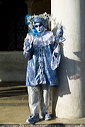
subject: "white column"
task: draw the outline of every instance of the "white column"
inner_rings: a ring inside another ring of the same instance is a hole
[[[59,70],[59,80],[60,86],[57,88],[53,90],[53,114],[55,111],[56,116],[60,118],[76,118],[85,117],[85,0],[51,0],[51,14],[53,15],[54,21],[52,21],[52,28],[55,33],[57,23],[62,23],[62,24],[64,28],[64,36],[66,39],[66,41],[61,44],[62,56],[60,65]]]

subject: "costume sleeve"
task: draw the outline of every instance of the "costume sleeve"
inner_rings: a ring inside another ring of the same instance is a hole
[[[31,59],[33,54],[33,39],[32,35],[28,34],[27,34],[26,38],[24,40],[24,44],[23,51],[24,49],[23,53],[24,57],[28,59]]]
[[[52,56],[51,65],[51,69],[54,70],[59,66],[61,57],[60,50],[60,45],[58,44],[56,48],[54,50]]]
[[[51,69],[54,70],[59,66],[61,57],[60,50],[60,44],[58,43],[60,43],[66,40],[65,39],[63,36],[63,31],[62,27],[59,27],[57,30],[55,37],[54,46],[52,56],[51,65]]]

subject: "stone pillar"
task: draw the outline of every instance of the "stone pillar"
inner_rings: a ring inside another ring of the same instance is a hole
[[[61,50],[62,56],[60,65],[58,69],[59,73],[59,80],[60,86],[56,88],[53,88],[53,103],[52,109],[53,107],[53,113],[55,113],[57,117],[62,118],[76,118],[85,117],[85,66],[84,68],[85,62],[85,0],[51,0],[51,14],[52,14],[54,19],[52,22],[52,29],[55,33],[56,27],[56,26],[58,23],[62,23],[64,30],[64,36],[66,39],[66,41],[62,43],[61,44]]]
[[[30,14],[31,16],[32,12],[32,5],[34,1],[35,0],[25,0],[25,2],[27,5],[28,10],[28,14]]]

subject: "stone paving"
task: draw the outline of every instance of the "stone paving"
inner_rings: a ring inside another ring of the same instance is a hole
[[[73,126],[78,127],[85,127],[85,118],[75,119],[63,119],[52,117],[52,120],[48,121],[46,121],[42,120],[38,122],[34,125],[30,125],[25,122],[28,117],[30,114],[28,104],[27,90],[26,89],[25,83],[21,82],[21,83],[16,82],[18,83],[10,82],[12,83],[0,83],[0,127],[58,127],[56,126],[61,127],[75,127]]]

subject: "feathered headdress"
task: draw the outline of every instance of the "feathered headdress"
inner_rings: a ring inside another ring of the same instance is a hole
[[[45,13],[37,15],[34,15],[32,16],[28,14],[27,16],[26,14],[25,20],[25,24],[28,25],[29,28],[32,29],[35,22],[36,23],[42,23],[42,25],[46,28],[50,26],[50,18],[51,16],[45,12]]]

